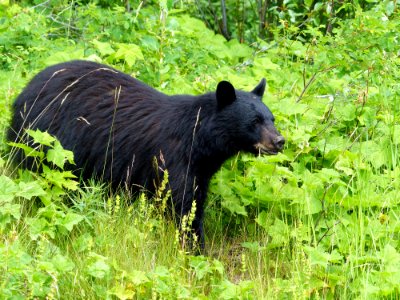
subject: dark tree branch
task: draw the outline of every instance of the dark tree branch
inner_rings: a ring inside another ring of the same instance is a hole
[[[330,6],[331,4],[330,16],[327,23],[326,28],[326,34],[328,35],[332,34],[333,27],[332,23],[335,16],[334,7],[334,0],[331,0]],[[329,5],[329,4],[330,3],[326,4]]]
[[[266,17],[266,11],[268,0],[262,1],[264,0],[260,0],[258,1],[259,7],[259,36],[261,39],[265,38]]]
[[[230,35],[228,29],[227,22],[226,5],[225,0],[221,0],[221,4],[222,18],[222,26],[221,31],[223,36],[228,40],[230,39]]]
[[[323,73],[331,70],[335,68],[336,68],[336,66],[332,66],[322,70],[316,71],[308,81],[306,84],[305,79],[305,70],[303,70],[303,73],[304,87],[300,95],[296,101],[296,103],[300,102],[300,101],[308,88],[314,81],[316,77],[319,73]]]

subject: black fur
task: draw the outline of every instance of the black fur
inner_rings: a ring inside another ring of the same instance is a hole
[[[14,105],[14,115],[8,138],[12,141],[18,141],[25,128],[45,130],[57,137],[65,148],[73,151],[77,166],[82,169],[83,178],[97,177],[107,182],[111,182],[114,187],[125,185],[132,189],[141,186],[153,191],[156,184],[158,169],[168,169],[170,175],[169,179],[175,211],[179,217],[185,215],[190,211],[193,199],[197,200],[197,209],[193,229],[204,245],[203,214],[209,181],[225,160],[240,151],[275,154],[282,149],[284,140],[274,127],[274,118],[270,111],[261,101],[265,87],[265,78],[260,82],[252,92],[236,91],[229,82],[223,81],[219,83],[216,91],[198,96],[182,95],[168,96],[121,72],[107,66],[85,61],[73,61],[52,66],[39,73],[18,97]],[[158,168],[154,167],[153,158],[157,158]]]

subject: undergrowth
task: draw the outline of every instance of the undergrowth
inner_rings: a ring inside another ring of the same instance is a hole
[[[307,24],[300,35],[295,26],[287,26],[269,42],[258,40],[249,46],[234,40],[228,41],[208,30],[202,22],[186,13],[183,0],[177,10],[165,4],[136,5],[129,14],[124,7],[101,8],[94,4],[56,2],[53,6],[47,2],[31,7],[2,1],[0,5],[0,125],[3,130],[8,126],[12,101],[32,77],[45,66],[72,59],[89,59],[109,64],[167,93],[200,93],[214,89],[219,80],[229,80],[241,89],[248,89],[265,76],[268,84],[264,100],[276,117],[276,125],[288,141],[284,152],[276,156],[254,156],[243,153],[229,160],[216,175],[211,184],[205,221],[206,247],[202,255],[194,255],[185,248],[189,232],[179,232],[167,212],[168,192],[167,185],[152,197],[112,191],[100,182],[81,182],[64,166],[73,164],[72,153],[63,149],[57,140],[45,133],[29,131],[29,135],[47,149],[20,144],[8,144],[2,134],[0,167],[0,298],[27,299],[296,299],[310,298],[335,299],[398,299],[400,286],[400,196],[400,125],[399,16],[395,1],[382,1],[365,12],[354,3],[354,19],[336,20],[332,35],[325,35],[317,28]],[[12,164],[10,145],[38,161],[38,170],[33,172]]]

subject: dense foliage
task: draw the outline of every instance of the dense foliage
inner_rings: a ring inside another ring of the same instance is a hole
[[[114,193],[95,182],[78,184],[78,180],[63,166],[74,161],[71,152],[62,149],[60,143],[46,133],[30,131],[31,137],[49,151],[13,143],[38,160],[40,171],[32,172],[13,166],[10,158],[13,154],[2,135],[0,165],[0,298],[121,299],[177,298],[194,299],[327,298],[398,298],[400,287],[400,116],[400,43],[398,33],[400,18],[396,1],[369,1],[367,6],[346,3],[346,18],[336,18],[331,35],[320,29],[319,22],[309,22],[299,29],[294,22],[275,31],[271,40],[249,37],[254,42],[250,45],[216,34],[192,14],[196,12],[191,3],[166,1],[131,2],[128,11],[124,0],[116,3],[55,1],[35,2],[33,6],[0,1],[0,124],[2,131],[9,124],[11,103],[30,78],[47,65],[76,58],[94,60],[112,65],[167,93],[200,93],[214,89],[219,80],[230,80],[237,88],[250,89],[264,76],[268,80],[265,102],[275,114],[277,127],[288,140],[284,152],[276,156],[253,156],[243,153],[227,162],[212,182],[206,218],[207,249],[204,256],[192,256],[179,244],[186,232],[177,232],[172,221],[164,217],[165,186],[152,200],[141,194],[131,206],[127,192]],[[285,16],[277,14],[274,20],[285,21]],[[296,1],[282,1],[288,6]]]
[[[228,39],[232,37],[244,41],[251,42],[255,41],[259,38],[263,39],[272,40],[284,32],[288,27],[297,28],[297,34],[304,39],[311,37],[303,30],[310,26],[315,28],[326,34],[332,34],[334,28],[338,26],[341,20],[354,18],[357,9],[367,10],[373,8],[378,1],[358,0],[327,1],[321,0],[304,0],[300,1],[290,0],[259,0],[255,1],[239,0],[197,0],[189,7],[198,14],[206,23],[209,27],[222,34]],[[392,11],[395,5],[394,1],[386,1],[387,8]]]

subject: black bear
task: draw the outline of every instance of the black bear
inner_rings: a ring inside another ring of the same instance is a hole
[[[123,185],[133,190],[138,187],[144,187],[150,191],[154,191],[157,181],[159,169],[167,169],[169,173],[169,184],[171,189],[173,208],[179,220],[191,210],[193,199],[197,204],[196,216],[192,225],[194,233],[200,238],[200,245],[204,247],[203,220],[204,205],[210,179],[224,161],[240,151],[256,153],[275,154],[282,149],[285,141],[274,125],[274,117],[268,108],[262,101],[266,83],[264,78],[251,92],[235,90],[231,83],[222,80],[218,85],[216,91],[197,96],[185,95],[168,96],[113,68],[93,62],[83,61],[72,61],[55,65],[47,68],[35,76],[16,100],[14,106],[14,115],[8,137],[12,141],[18,141],[27,128],[47,131],[59,139],[63,147],[73,151],[76,164],[84,179],[94,176],[110,183],[115,187]],[[154,167],[154,159],[157,159],[158,167]]]

